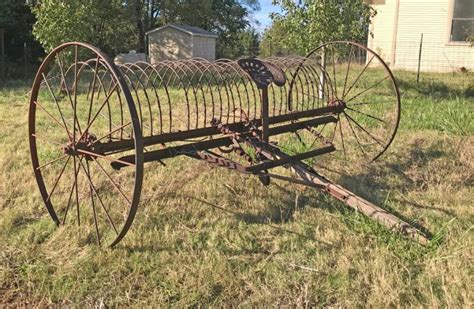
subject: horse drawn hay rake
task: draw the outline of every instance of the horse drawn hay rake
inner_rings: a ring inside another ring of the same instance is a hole
[[[425,243],[428,239],[422,233],[396,217],[325,178],[303,161],[320,156],[350,164],[354,162],[370,162],[381,156],[390,145],[397,130],[400,114],[400,97],[395,79],[383,60],[371,50],[353,42],[331,42],[317,48],[306,57],[231,60],[223,59],[212,62],[202,59],[116,65],[98,49],[88,44],[75,42],[60,45],[48,55],[40,67],[33,85],[29,113],[29,141],[34,172],[40,192],[50,216],[58,225],[67,223],[89,224],[99,244],[116,245],[128,232],[137,212],[144,176],[144,163],[155,162],[165,165],[166,160],[178,156],[185,156],[242,173],[256,176],[267,186],[272,178],[304,185],[322,190],[388,227]],[[295,176],[274,172],[281,167],[292,170]]]

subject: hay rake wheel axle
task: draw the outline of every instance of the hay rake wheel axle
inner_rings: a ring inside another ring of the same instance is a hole
[[[369,49],[353,42],[331,42],[318,47],[306,57],[207,61],[203,59],[117,65],[95,47],[84,43],[73,42],[61,45],[52,51],[40,66],[33,85],[29,115],[29,142],[34,172],[41,196],[50,215],[57,224],[75,223],[100,244],[116,245],[128,232],[136,214],[142,189],[144,162],[161,162],[182,155],[242,173],[259,177],[264,185],[269,185],[271,178],[303,185],[322,190],[392,229],[396,229],[422,243],[428,242],[426,236],[387,212],[326,179],[301,161],[330,153],[332,158],[346,163],[375,160],[383,154],[392,142],[398,127],[400,115],[400,97],[395,79],[383,60]],[[306,150],[290,155],[282,150],[287,137],[303,145]],[[286,167],[294,172],[294,178],[272,172],[277,167]]]

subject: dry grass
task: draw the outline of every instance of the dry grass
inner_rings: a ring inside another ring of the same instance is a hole
[[[256,178],[249,178],[184,158],[177,158],[164,167],[157,164],[147,166],[142,204],[133,227],[123,242],[114,250],[101,249],[84,241],[75,225],[56,228],[44,208],[32,174],[27,142],[27,86],[15,85],[0,91],[0,304],[14,306],[74,305],[79,306],[121,305],[226,306],[305,306],[382,307],[392,306],[469,307],[473,304],[473,232],[474,137],[472,76],[433,76],[429,82],[415,84],[413,74],[398,72],[404,100],[401,128],[393,146],[383,160],[371,166],[344,166],[339,162],[333,162],[331,167],[343,173],[322,171],[335,180],[374,202],[427,229],[435,236],[431,246],[423,247],[389,232],[330,198],[313,190],[276,182],[265,189]]]

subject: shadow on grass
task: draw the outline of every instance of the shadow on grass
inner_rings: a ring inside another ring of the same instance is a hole
[[[414,166],[420,170],[426,169],[429,163],[435,159],[449,156],[449,154],[435,146],[424,149],[419,141],[415,141],[412,145],[407,156],[401,157],[397,161],[389,163],[385,163],[381,166],[367,166],[363,173],[359,173],[355,175],[350,175],[338,173],[339,177],[337,181],[340,185],[344,186],[358,195],[372,202],[410,224],[421,231],[431,239],[434,235],[418,222],[403,215],[388,205],[387,201],[408,205],[419,209],[430,210],[442,213],[456,219],[456,214],[452,211],[431,205],[427,205],[410,200],[406,198],[388,198],[387,194],[393,190],[405,193],[415,190],[425,190],[429,185],[422,179],[412,179],[405,173]],[[390,178],[395,174],[398,178],[395,183]]]
[[[406,173],[411,169],[415,168],[421,171],[427,168],[430,162],[438,158],[449,157],[449,153],[444,150],[441,145],[436,145],[425,148],[421,140],[416,140],[408,146],[407,154],[390,162],[367,166],[362,172],[355,174],[348,174],[336,170],[331,172],[337,176],[333,179],[337,183],[347,188],[363,198],[377,205],[418,229],[430,239],[439,237],[436,232],[434,235],[415,219],[406,217],[389,205],[392,203],[396,203],[443,214],[455,218],[455,212],[431,205],[426,205],[409,199],[403,196],[406,193],[419,190],[425,190],[423,180],[413,179]],[[307,191],[303,194],[298,194],[284,186],[278,181],[272,180],[271,184],[283,193],[279,199],[269,199],[264,210],[256,214],[227,208],[199,198],[178,193],[171,193],[170,198],[179,197],[193,200],[223,212],[230,214],[239,220],[248,224],[261,224],[282,232],[296,235],[300,237],[314,241],[333,248],[338,245],[328,243],[298,232],[283,228],[282,225],[293,220],[295,213],[305,208],[317,208],[335,214],[340,214],[343,221],[350,225],[353,220],[363,224],[372,220],[351,219],[356,212],[323,192],[316,190]],[[391,191],[398,191],[402,196],[391,198],[387,195]],[[378,228],[371,227],[369,231],[377,233]],[[389,233],[388,228],[379,230]],[[147,251],[146,247],[138,250]],[[266,189],[262,185],[262,190]]]
[[[32,82],[33,84],[33,80],[34,79],[31,78],[27,79],[10,79],[6,80],[3,82],[0,81],[0,91],[6,91],[23,90],[27,88],[31,88]]]
[[[312,241],[315,241],[323,245],[330,247],[332,244],[316,239],[313,237],[306,235],[287,229],[282,228],[271,223],[283,223],[283,220],[279,219],[274,221],[266,216],[258,215],[253,215],[237,212],[212,203],[208,201],[198,198],[190,196],[184,196],[194,200],[206,205],[233,215],[239,220],[243,221],[249,224],[262,224],[272,228],[279,231],[292,234]],[[288,215],[285,217],[291,218],[294,212],[294,208],[288,207]]]
[[[401,79],[397,82],[402,93],[415,93],[420,96],[421,96],[435,100],[446,99],[458,97],[462,97],[467,99],[474,98],[474,85],[469,85],[465,88],[458,88],[452,87],[448,85],[444,82],[432,81],[421,81],[417,84],[415,80]]]

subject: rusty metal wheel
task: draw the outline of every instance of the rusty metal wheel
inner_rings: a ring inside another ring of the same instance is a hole
[[[335,116],[339,122],[324,125],[313,130],[314,140],[323,140],[333,143],[338,151],[330,157],[346,161],[372,162],[381,156],[391,144],[398,128],[400,117],[400,96],[396,80],[385,62],[374,52],[361,44],[345,41],[337,41],[321,45],[307,55],[304,62],[312,62],[314,67],[319,67],[319,81],[317,81],[319,92],[317,99],[321,107],[328,106],[338,106],[343,108]]]
[[[41,196],[50,215],[56,224],[74,223],[80,226],[77,234],[86,241],[95,241],[99,244],[114,246],[125,236],[133,221],[137,210],[142,186],[143,174],[143,143],[139,120],[133,99],[121,73],[109,58],[98,49],[88,44],[73,42],[63,44],[52,51],[40,66],[33,84],[29,108],[29,141],[33,168]],[[123,141],[133,145],[125,150],[115,151],[102,151],[99,146]],[[119,171],[113,169],[111,163],[120,162],[119,157],[124,155],[134,155],[135,163],[126,163],[127,167]]]

